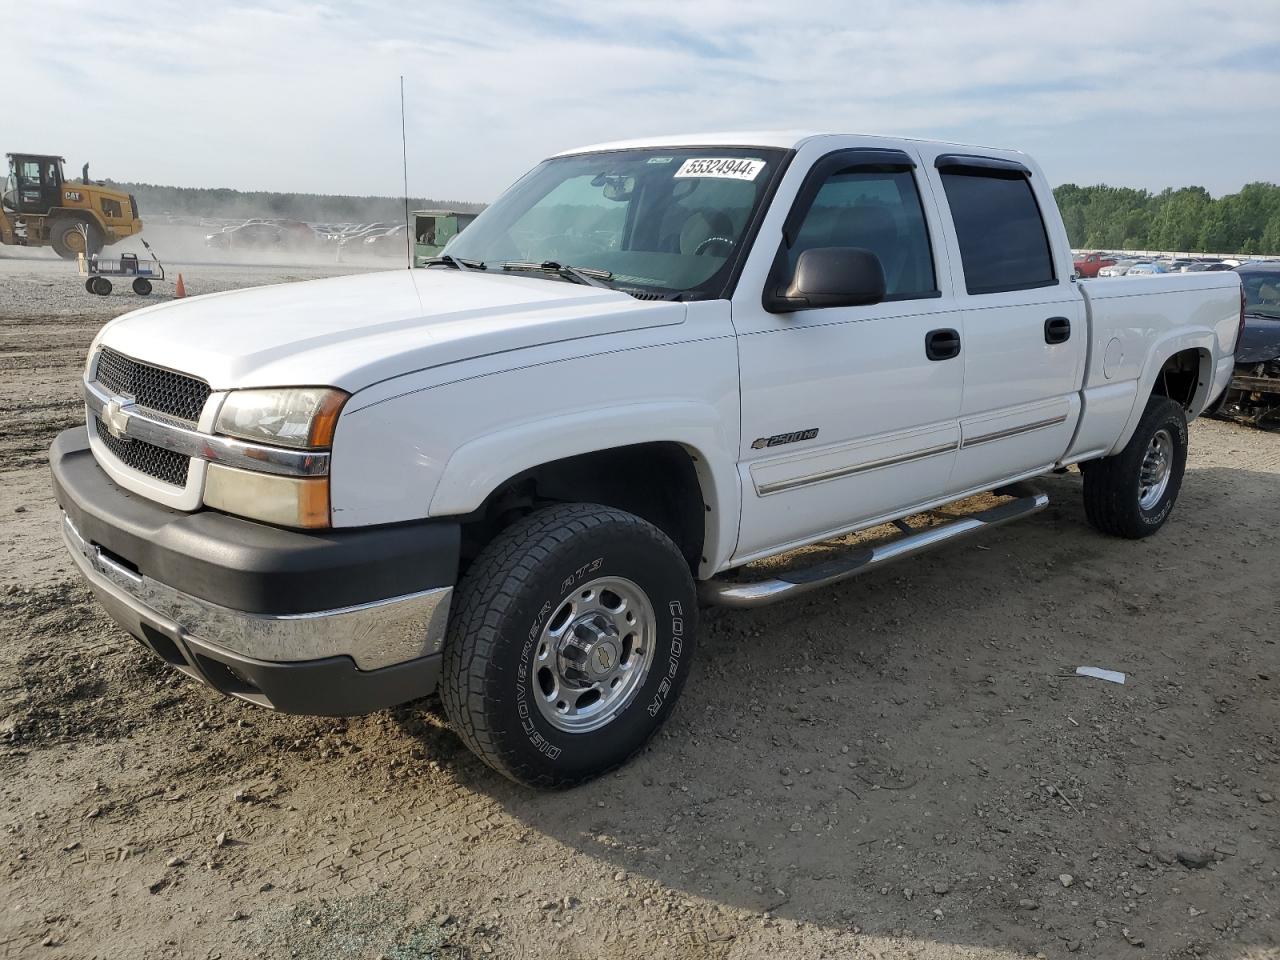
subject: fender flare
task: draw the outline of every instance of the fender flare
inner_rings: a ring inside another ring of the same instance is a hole
[[[1206,404],[1213,386],[1215,335],[1212,331],[1194,330],[1181,330],[1173,333],[1155,342],[1149,350],[1139,379],[1133,408],[1117,441],[1106,455],[1114,455],[1123,449],[1132,437],[1154,391],[1157,376],[1167,361],[1175,355],[1190,350],[1195,350],[1200,356],[1199,381],[1188,412],[1189,419],[1199,414]]]
[[[645,443],[677,443],[691,455],[705,504],[704,559],[699,573],[707,577],[736,549],[741,503],[740,483],[736,467],[738,435],[712,407],[692,402],[634,404],[562,414],[519,424],[469,440],[451,454],[437,483],[429,507],[428,516],[457,516],[474,512],[506,481],[529,469],[574,456]]]

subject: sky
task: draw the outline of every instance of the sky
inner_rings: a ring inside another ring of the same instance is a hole
[[[1171,0],[1139,5],[1107,0],[895,0],[876,2],[717,0],[578,0],[330,3],[161,0],[122,5],[43,0],[28,10],[59,42],[6,44],[6,76],[23,80],[5,96],[4,149],[60,153],[75,172],[89,159],[93,178],[192,186],[328,193],[401,194],[399,75],[405,76],[410,195],[489,202],[535,162],[562,149],[614,139],[717,130],[804,129],[911,136],[1019,148],[1037,157],[1052,182],[1105,183],[1153,189],[1198,184],[1218,195],[1255,180],[1280,181],[1280,0],[1236,3]]]

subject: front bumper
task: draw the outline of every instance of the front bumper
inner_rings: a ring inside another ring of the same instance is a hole
[[[133,495],[114,485],[93,459],[83,427],[61,433],[50,451],[54,490],[63,512],[63,535],[74,562],[112,618],[165,661],[223,693],[286,712],[325,715],[362,714],[426,695],[435,689],[458,556],[459,532],[456,524],[427,521],[377,528],[306,533],[272,527],[213,512],[183,513]]]

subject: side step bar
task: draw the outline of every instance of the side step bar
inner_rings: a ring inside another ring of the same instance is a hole
[[[1029,516],[1045,508],[1049,502],[1047,494],[1026,484],[1015,484],[999,489],[996,493],[1017,498],[976,514],[869,546],[855,549],[847,554],[807,568],[792,570],[773,579],[754,582],[738,582],[714,579],[699,583],[699,595],[703,602],[712,605],[743,609],[768,605],[852,578],[866,572],[953,542],[967,536]],[[913,529],[898,520],[899,529]]]

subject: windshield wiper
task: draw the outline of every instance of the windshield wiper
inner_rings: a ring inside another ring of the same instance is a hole
[[[502,270],[516,272],[537,272],[554,274],[578,283],[608,289],[613,289],[606,281],[612,280],[614,274],[609,270],[587,267],[576,267],[554,261],[535,262],[527,261],[508,261],[500,264]]]
[[[425,267],[442,265],[461,270],[484,270],[488,267],[483,261],[457,257],[445,254],[423,260],[421,265]]]

